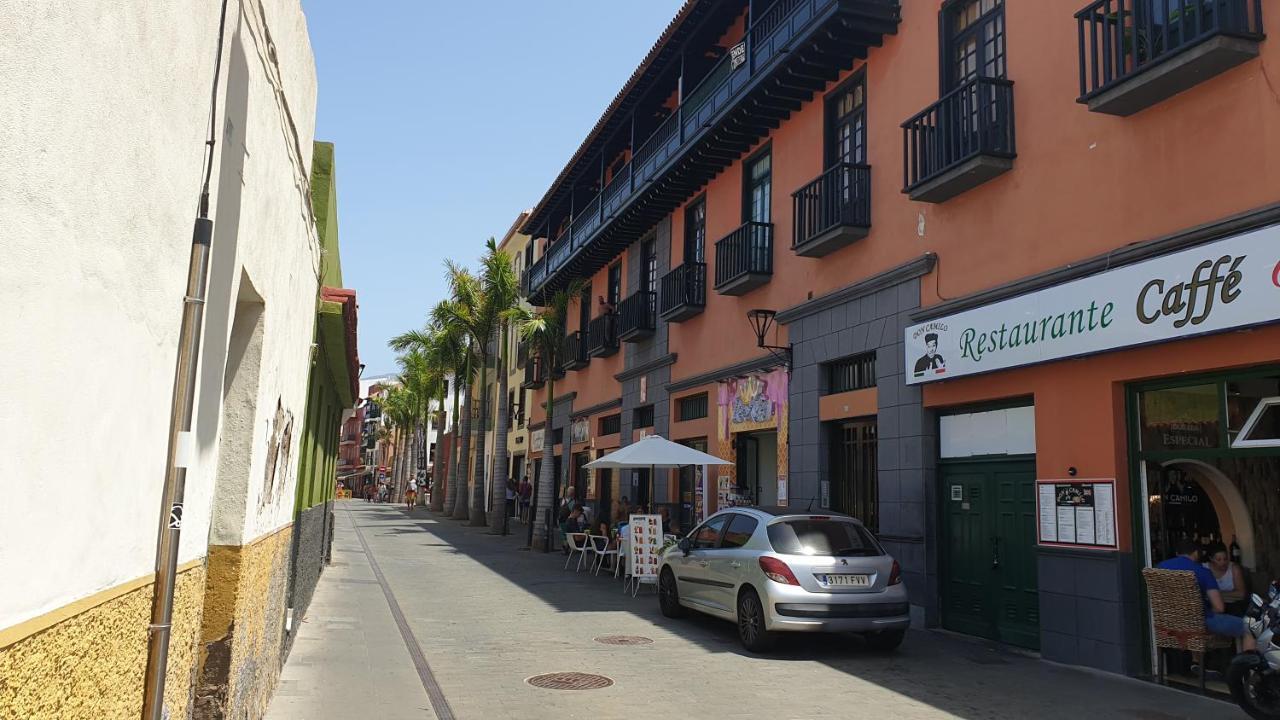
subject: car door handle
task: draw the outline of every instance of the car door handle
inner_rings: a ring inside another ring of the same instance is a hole
[[[698,563],[701,567],[705,568],[709,566],[709,562],[704,560],[700,561],[698,561]]]
[[[734,561],[729,563],[729,566],[732,568],[737,569],[741,567],[741,563],[737,562],[738,561]]]

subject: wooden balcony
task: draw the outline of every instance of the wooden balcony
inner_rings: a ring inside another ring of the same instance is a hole
[[[652,335],[656,328],[656,293],[652,291],[638,291],[622,301],[619,306],[619,338],[625,342],[636,342],[647,338]]]
[[[716,243],[715,267],[715,290],[723,295],[742,295],[770,281],[773,271],[773,223],[747,222]]]
[[[706,264],[701,262],[686,262],[665,275],[660,282],[660,317],[666,322],[680,322],[701,313],[705,309],[706,297]]]
[[[870,198],[871,178],[870,167],[864,164],[841,163],[833,166],[817,178],[793,193],[793,251],[798,255],[808,257],[822,257],[865,236],[869,233],[871,205]]]
[[[977,77],[961,85],[902,124],[904,132],[904,191],[912,200],[940,203],[1010,170],[1016,155],[1014,125],[1013,83],[1006,79]]]

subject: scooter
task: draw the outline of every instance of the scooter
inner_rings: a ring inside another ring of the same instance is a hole
[[[1268,597],[1265,601],[1257,594],[1252,595],[1245,617],[1249,632],[1257,640],[1257,650],[1239,653],[1232,661],[1228,672],[1227,681],[1233,700],[1254,720],[1280,720],[1280,637],[1276,636],[1280,628],[1280,584],[1273,582],[1268,589]]]

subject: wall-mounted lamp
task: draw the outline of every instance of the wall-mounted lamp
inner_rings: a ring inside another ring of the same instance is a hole
[[[362,363],[359,365],[358,378],[361,377],[366,367],[366,364]]]
[[[1078,473],[1078,469],[1074,466],[1070,466],[1067,471],[1070,477],[1076,477]]]
[[[771,354],[790,367],[791,363],[792,351],[791,345],[783,346],[769,345],[765,343],[765,338],[774,324],[776,317],[776,311],[765,309],[752,309],[747,312],[747,318],[753,328],[757,341],[757,346],[769,350]]]

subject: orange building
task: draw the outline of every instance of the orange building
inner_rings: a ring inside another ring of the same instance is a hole
[[[538,402],[530,411],[534,450],[552,449],[561,485],[606,513],[621,499],[668,507],[686,529],[710,511],[740,502],[828,508],[863,518],[901,562],[915,620],[1039,650],[1045,658],[1135,675],[1150,674],[1155,657],[1140,573],[1186,537],[1236,546],[1238,561],[1259,577],[1280,577],[1279,508],[1252,500],[1280,483],[1280,230],[1280,104],[1267,76],[1280,77],[1280,53],[1263,39],[1260,0],[1113,0],[1019,3],[990,0],[896,3],[885,0],[688,0],[582,144],[522,228],[536,240],[524,287],[535,304],[583,279],[560,358],[527,367],[526,386],[539,386],[543,366],[561,369],[550,427]],[[734,461],[710,479],[687,473],[591,477],[585,462],[652,431]]]

